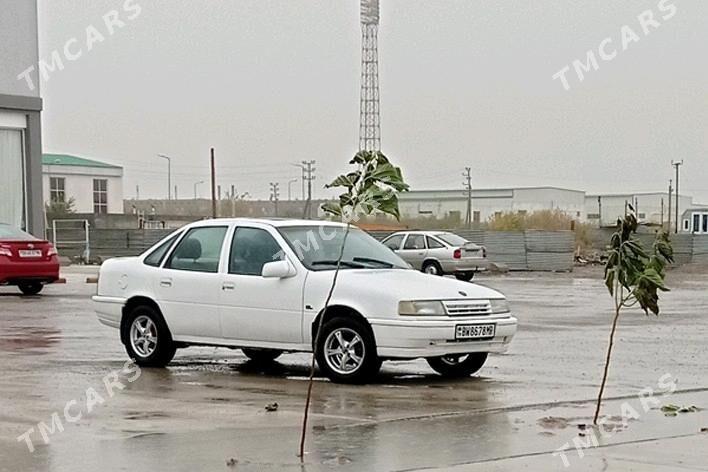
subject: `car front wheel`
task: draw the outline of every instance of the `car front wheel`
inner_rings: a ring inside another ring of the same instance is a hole
[[[172,339],[171,334],[160,314],[154,308],[147,306],[139,306],[132,310],[126,320],[127,335],[125,339],[125,345],[127,353],[139,366],[150,367],[164,367],[172,360],[176,352],[176,346]]]
[[[426,359],[432,369],[445,377],[454,378],[467,377],[474,374],[479,371],[487,360],[488,353],[469,353],[471,354],[454,355],[450,355]]]
[[[377,355],[374,339],[365,325],[357,320],[343,317],[336,317],[325,323],[320,334],[315,351],[318,365],[323,372],[330,380],[340,383],[365,383],[377,374],[381,366],[381,361]]]
[[[42,283],[36,282],[32,282],[30,283],[21,283],[18,285],[21,292],[25,295],[29,296],[38,294],[42,291],[43,287]]]

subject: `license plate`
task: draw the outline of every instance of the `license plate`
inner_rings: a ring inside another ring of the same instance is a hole
[[[484,325],[457,325],[455,338],[458,340],[478,339],[493,338],[495,335],[496,324],[486,324]]]
[[[42,251],[40,250],[19,250],[19,256],[22,258],[35,258],[42,257]]]

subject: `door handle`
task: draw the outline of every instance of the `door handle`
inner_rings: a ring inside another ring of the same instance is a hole
[[[168,288],[172,286],[172,279],[162,279],[160,282],[160,286]]]
[[[235,289],[235,284],[230,282],[224,282],[222,285],[222,290],[226,291],[230,291]]]

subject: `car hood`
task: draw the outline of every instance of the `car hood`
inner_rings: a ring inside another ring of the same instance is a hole
[[[473,299],[489,299],[506,298],[502,294],[492,289],[476,284],[445,277],[436,276],[413,270],[393,269],[381,269],[375,270],[360,269],[356,270],[342,270],[339,275],[339,280],[338,284],[355,290],[360,289],[370,292],[372,291],[383,292],[394,297],[399,300],[432,300],[468,298]]]

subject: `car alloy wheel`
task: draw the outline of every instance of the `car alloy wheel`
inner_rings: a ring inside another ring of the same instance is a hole
[[[440,359],[441,362],[449,366],[455,366],[461,364],[470,356],[467,354],[464,355],[454,355],[442,356]]]
[[[423,267],[422,271],[427,274],[434,275],[439,276],[437,275],[442,275],[442,270],[440,266],[439,266],[437,262],[427,262]]]
[[[325,341],[325,359],[329,368],[341,375],[349,375],[357,371],[363,365],[366,354],[366,348],[363,340],[358,333],[348,328],[343,327],[334,330],[329,334]]]
[[[134,352],[141,357],[146,358],[151,356],[156,351],[158,340],[158,333],[157,326],[148,316],[142,315],[135,318],[131,326],[130,333],[130,340],[131,346]]]

